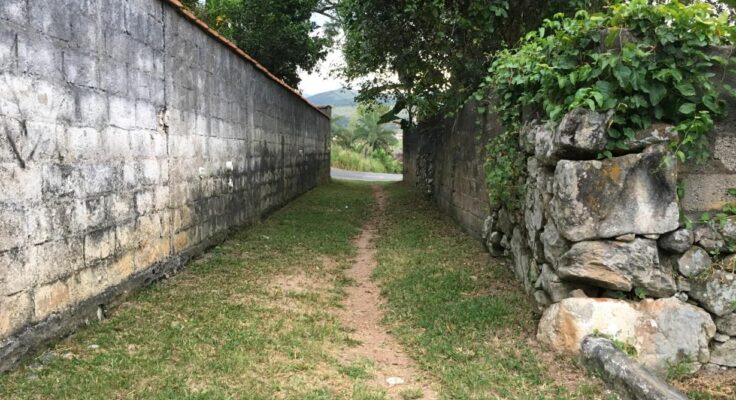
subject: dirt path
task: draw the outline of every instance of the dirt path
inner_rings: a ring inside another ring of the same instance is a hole
[[[347,296],[340,316],[342,323],[353,330],[352,337],[361,344],[346,350],[342,356],[348,362],[364,359],[372,360],[375,367],[374,384],[385,388],[390,398],[399,399],[401,391],[411,389],[420,389],[423,393],[423,399],[437,399],[438,397],[431,385],[418,371],[412,359],[404,353],[400,345],[381,323],[382,315],[381,307],[383,303],[379,288],[371,279],[373,271],[377,265],[374,241],[378,222],[386,206],[386,196],[381,187],[374,187],[374,195],[377,201],[377,208],[370,220],[363,228],[362,232],[356,241],[358,252],[355,262],[351,268],[346,272],[346,276],[354,280],[355,284],[347,289]],[[404,383],[395,384],[396,380]]]

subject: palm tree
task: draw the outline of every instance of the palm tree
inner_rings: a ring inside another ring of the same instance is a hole
[[[389,155],[391,152],[391,148],[396,145],[398,141],[395,136],[395,132],[389,129],[385,128],[385,124],[380,124],[379,122],[382,116],[388,112],[388,106],[380,105],[369,108],[361,107],[358,112],[359,116],[353,129],[355,138],[363,142],[364,144],[362,151],[367,155],[373,152],[382,150]]]

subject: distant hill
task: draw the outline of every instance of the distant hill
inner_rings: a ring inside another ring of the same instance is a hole
[[[305,98],[316,106],[324,106],[328,105],[332,106],[332,113],[333,117],[343,117],[340,124],[344,126],[348,126],[353,121],[358,118],[358,104],[355,99],[359,92],[344,88],[320,93],[310,96]],[[389,128],[397,131],[401,130],[399,126],[395,124],[388,124]],[[393,107],[395,102],[391,101],[386,103],[389,107]]]
[[[338,89],[317,94],[307,97],[307,100],[318,106],[325,106],[329,105],[334,108],[343,107],[356,107],[355,97],[358,95],[358,92],[345,89]]]

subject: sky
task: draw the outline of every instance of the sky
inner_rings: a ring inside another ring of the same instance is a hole
[[[341,88],[346,86],[345,82],[337,78],[331,76],[330,72],[343,64],[344,60],[341,50],[339,49],[332,49],[328,54],[325,60],[322,61],[312,73],[300,72],[301,83],[299,84],[299,88],[305,96],[309,96],[320,93]],[[311,20],[322,26],[326,21],[326,17],[314,13]]]

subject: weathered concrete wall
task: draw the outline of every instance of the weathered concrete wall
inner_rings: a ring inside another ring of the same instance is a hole
[[[451,216],[473,236],[480,238],[484,221],[490,212],[484,171],[485,145],[490,137],[499,132],[499,126],[493,115],[479,115],[476,110],[476,105],[472,103],[453,119],[425,121],[412,131],[404,132],[404,179],[432,197],[440,208]]]
[[[193,254],[216,242],[231,228],[250,223],[329,177],[329,119],[232,47],[190,20],[172,0],[5,0],[0,3],[0,279],[0,370],[9,366],[28,349],[69,331],[121,292],[175,271]]]

